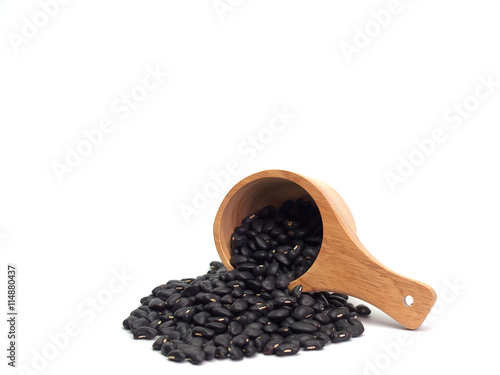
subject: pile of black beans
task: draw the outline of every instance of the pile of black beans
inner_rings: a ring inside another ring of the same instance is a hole
[[[243,220],[241,225],[236,228],[231,240],[233,255],[230,262],[235,269],[228,271],[221,262],[211,262],[209,271],[204,275],[194,278],[171,280],[153,289],[151,294],[140,300],[141,306],[131,312],[122,325],[131,331],[135,339],[156,339],[151,346],[172,361],[181,362],[186,360],[194,364],[201,364],[204,360],[223,359],[239,360],[261,353],[268,355],[286,356],[295,354],[301,350],[320,350],[328,343],[338,343],[361,335],[365,330],[357,316],[370,315],[370,309],[364,305],[353,306],[346,295],[328,292],[303,293],[300,284],[289,291],[288,285],[310,267],[318,254],[321,243],[322,233],[321,221],[317,209],[308,201],[300,199],[295,202],[287,201],[279,209],[269,206]]]
[[[305,273],[312,265],[319,253],[323,235],[322,220],[318,208],[311,201],[300,198],[295,201],[289,200],[282,204],[279,211],[273,206],[267,206],[260,210],[257,214],[253,214],[245,218],[240,225],[236,227],[231,239],[232,255],[230,262],[233,267],[239,270],[252,272],[256,276],[265,276],[270,266],[271,268],[270,275],[278,274],[284,283],[290,282]]]

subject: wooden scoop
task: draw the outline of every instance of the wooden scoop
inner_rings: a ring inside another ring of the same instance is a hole
[[[314,201],[319,209],[323,224],[323,238],[319,255],[308,271],[290,284],[290,289],[299,284],[303,286],[303,291],[332,291],[350,295],[368,302],[386,313],[407,328],[415,329],[420,326],[436,301],[436,293],[431,287],[421,282],[406,277],[392,271],[375,259],[362,244],[357,236],[355,223],[349,208],[341,197],[333,188],[318,180],[284,170],[266,170],[246,177],[234,186],[225,197],[217,213],[214,224],[214,237],[217,250],[223,263],[229,270],[233,268],[230,263],[231,251],[230,241],[235,227],[241,223],[242,219],[268,205],[275,205],[278,209],[283,202],[302,198]]]

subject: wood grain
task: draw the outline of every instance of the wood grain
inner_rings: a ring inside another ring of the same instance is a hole
[[[214,223],[214,240],[221,260],[228,269],[232,269],[229,260],[231,256],[230,239],[235,227],[247,216],[258,211],[263,207],[271,204],[278,207],[287,200],[301,197],[313,200],[319,208],[323,224],[323,239],[319,255],[309,270],[303,275],[291,283],[290,288],[301,284],[304,291],[333,291],[350,295],[363,300],[379,308],[407,328],[415,329],[420,326],[436,301],[436,293],[430,286],[394,272],[375,259],[362,244],[357,235],[355,223],[347,204],[333,188],[321,181],[292,172],[281,170],[266,170],[244,178],[231,189],[224,199],[217,213]],[[405,303],[405,298],[408,294],[414,301],[410,307]]]

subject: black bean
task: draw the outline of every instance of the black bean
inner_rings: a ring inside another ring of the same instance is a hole
[[[208,295],[211,295],[211,293],[216,294],[214,295],[222,296],[227,294],[231,292],[232,289],[227,287],[224,285],[225,286],[215,287],[210,294],[209,292]]]
[[[324,347],[324,343],[317,339],[309,339],[311,340],[306,340],[303,344],[304,351],[305,350],[319,350],[323,348]]]
[[[341,331],[345,329],[346,327],[350,326],[350,324],[348,320],[344,318],[339,318],[341,319],[337,319],[334,323],[335,326],[337,331]]]
[[[319,329],[321,327],[321,323],[320,323],[317,321],[311,318],[310,318],[303,320],[303,321],[316,327],[316,329]]]
[[[231,304],[233,303],[235,299],[233,295],[231,294],[225,294],[227,295],[223,295],[220,299],[220,302],[223,304]]]
[[[189,340],[193,334],[193,330],[192,328],[188,328],[181,336],[180,340],[185,341],[185,342]]]
[[[294,262],[297,258],[302,252],[302,248],[298,245],[296,245],[287,253],[287,257],[290,263]]]
[[[347,330],[351,332],[353,337],[357,337],[364,333],[364,327],[361,322],[356,319],[349,318],[348,321],[351,324],[344,329]]]
[[[216,316],[223,317],[231,318],[234,316],[232,312],[228,309],[224,307],[217,307],[212,309],[212,314]]]
[[[290,327],[292,324],[296,322],[296,320],[291,316],[289,316],[282,320],[281,325],[282,326],[286,327]]]
[[[248,258],[242,255],[234,255],[230,258],[230,262],[233,267],[237,267],[239,263],[240,264],[244,263],[248,261]]]
[[[284,295],[285,296],[281,296],[275,297],[275,302],[277,305],[290,306],[294,305],[296,302],[297,301],[295,297]]]
[[[276,287],[276,278],[272,276],[267,276],[261,283],[261,285],[262,289],[269,292],[274,290]]]
[[[213,330],[216,334],[224,333],[227,329],[229,327],[225,324],[221,322],[210,322],[205,325],[205,329],[206,328]],[[201,336],[204,337],[206,336]]]
[[[163,327],[162,329],[161,325],[157,330],[159,335],[165,335],[174,330],[175,330],[175,326],[169,327]]]
[[[314,245],[321,245],[322,239],[322,237],[317,235],[310,235],[305,238],[306,243]]]
[[[281,327],[277,329],[275,333],[278,334],[283,337],[287,337],[292,334],[292,330],[291,332],[290,327],[284,326]]]
[[[274,220],[270,219],[269,219],[265,221],[262,228],[262,232],[266,233],[270,233],[275,226],[276,226],[276,222]]]
[[[167,357],[169,361],[170,360],[176,362],[181,362],[185,360],[186,356],[187,355],[180,350],[178,350],[176,349],[169,352]]]
[[[319,331],[315,333],[314,332],[314,337],[319,340],[324,344],[330,342],[331,338],[332,335],[333,337],[333,332],[331,336],[327,334],[324,332]]]
[[[228,333],[229,333],[234,336],[240,334],[243,330],[243,326],[237,321],[231,321],[229,324],[228,329]]]
[[[193,296],[201,290],[200,286],[195,284],[190,284],[184,289],[183,290],[181,294],[184,298],[185,297]]]
[[[144,318],[148,320],[151,322],[152,322],[158,319],[160,315],[158,311],[152,311]]]
[[[313,318],[322,324],[324,324],[330,322],[330,319],[327,314],[323,312],[321,312],[313,314]]]
[[[246,283],[246,287],[250,290],[256,292],[260,291],[261,289],[260,281],[256,279],[252,279],[254,280],[247,280]]]
[[[302,321],[298,321],[300,322],[295,322],[289,327],[291,328],[293,332],[302,333],[311,333],[316,331],[317,330],[315,326],[309,323]]]
[[[302,289],[303,289],[302,285],[298,285],[294,287],[290,293],[290,296],[296,298],[298,300],[299,300],[302,294]]]
[[[245,281],[241,280],[235,280],[228,282],[226,285],[230,288],[245,288],[246,284]]]
[[[231,244],[233,248],[237,248],[247,244],[249,240],[247,236],[246,235],[242,235],[234,234],[231,239]]]
[[[264,355],[268,355],[275,354],[275,350],[283,340],[271,339],[265,344],[262,350],[262,352]]]
[[[347,341],[352,337],[352,333],[348,330],[343,330],[345,331],[338,331],[333,333],[331,340],[332,343],[336,343],[340,342]]]
[[[252,229],[260,233],[263,229],[264,224],[264,220],[260,219],[255,219],[251,224]]]
[[[293,311],[292,315],[296,320],[300,320],[311,317],[313,315],[314,311],[313,307],[307,306],[297,306]]]
[[[274,254],[274,257],[276,260],[280,265],[286,267],[291,265],[290,261],[286,255],[282,253],[276,252]]]
[[[244,354],[242,350],[242,349],[237,346],[232,345],[228,347],[229,357],[232,360],[240,360],[244,358]]]
[[[165,301],[172,295],[178,292],[177,291],[177,290],[172,288],[172,289],[159,290],[155,295],[156,297],[161,299]],[[152,299],[150,299],[149,303]]]
[[[218,269],[224,266],[222,262],[218,261],[213,261],[209,263],[209,267],[212,269]]]
[[[229,356],[229,352],[227,348],[222,346],[217,346],[216,349],[215,354],[215,358],[220,359],[227,359]]]
[[[264,239],[262,235],[257,235],[255,238],[255,243],[257,244],[258,248],[262,250],[266,250],[269,249],[269,245],[267,241]]]
[[[249,342],[249,336],[243,333],[240,334],[235,336],[234,336],[231,341],[231,344],[239,347],[243,347],[245,345]]]
[[[227,333],[223,333],[225,334],[220,334],[215,336],[214,338],[214,342],[216,346],[221,346],[227,348],[228,348],[231,342],[232,336],[229,334]]]
[[[311,306],[313,305],[315,301],[313,297],[309,294],[302,294],[300,298],[298,299],[298,303],[302,306]]]
[[[129,325],[130,329],[134,330],[140,327],[149,327],[151,322],[145,318],[141,318],[139,319],[133,320]]]
[[[280,327],[275,323],[268,323],[270,324],[266,324],[263,328],[263,331],[266,333],[273,333],[277,331]]]
[[[265,346],[269,341],[270,338],[269,335],[268,335],[264,333],[260,335],[254,339],[255,346],[257,350],[257,352],[261,353],[263,350]]]
[[[247,326],[242,333],[245,334],[251,339],[253,339],[259,336],[265,332],[262,329],[258,328],[251,328]]]
[[[327,334],[330,338],[334,332],[336,331],[336,328],[334,324],[332,323],[326,323],[328,324],[323,324],[319,329],[318,331]]]
[[[190,327],[190,324],[189,324],[185,322],[181,322],[177,324],[176,329],[177,331],[181,333],[182,336]]]
[[[164,336],[170,341],[175,340],[179,340],[181,337],[181,333],[177,331],[172,330],[172,331],[165,332]]]
[[[203,350],[205,354],[205,358],[206,360],[210,360],[214,358],[216,355],[216,346],[212,345],[205,345],[203,348]]]
[[[199,364],[204,361],[205,357],[205,353],[203,349],[190,349],[187,353],[186,357],[188,361],[189,361],[193,364]]]
[[[215,336],[215,331],[205,326],[206,327],[199,327],[199,326],[193,328],[193,335],[196,336],[202,337],[206,339],[210,339]]]
[[[159,337],[153,342],[152,347],[153,350],[160,350],[163,344],[164,343],[168,341],[168,337],[164,335]]]
[[[349,310],[346,308],[344,307],[340,307],[330,311],[327,313],[331,320],[333,321],[343,318],[349,314]]]
[[[168,356],[170,352],[171,352],[176,349],[175,348],[174,344],[171,342],[167,341],[163,343],[160,350],[161,350],[161,352],[164,356]]]
[[[238,234],[240,235],[244,235],[247,231],[250,228],[248,227],[250,226],[241,224],[236,227],[234,231]]]
[[[248,308],[248,304],[243,298],[239,298],[234,301],[229,308],[229,309],[232,313],[236,314],[240,312],[244,311]]]
[[[256,353],[257,355],[257,349],[253,343],[251,342],[250,342],[242,348],[242,350],[244,354],[245,357],[250,357],[255,355]]]
[[[153,310],[154,310],[158,311],[163,310],[166,308],[165,301],[159,298],[153,298],[148,304],[149,307]]]
[[[174,312],[181,308],[190,306],[192,305],[192,301],[188,298],[182,297],[178,299],[172,307],[172,312]]]
[[[168,288],[168,285],[164,284],[162,284],[156,287],[152,290],[152,294],[154,295],[161,290]],[[148,297],[143,297],[146,298]],[[141,302],[142,304],[142,299]]]
[[[201,311],[203,312],[196,313],[193,317],[193,322],[198,325],[202,325],[201,326],[205,325],[208,321],[209,316],[211,316],[209,312],[205,311]]]
[[[315,258],[318,256],[320,248],[316,246],[308,246],[303,250],[302,255],[305,257]]]
[[[290,315],[290,311],[287,309],[282,309],[276,309],[270,312],[269,313],[267,316],[270,320],[276,321],[280,321]]]
[[[317,299],[311,307],[314,309],[315,312],[321,312],[323,311],[325,306],[322,301],[318,300]]]
[[[359,317],[358,313],[356,313],[352,312],[348,314],[348,318],[357,318],[355,319],[359,318]]]
[[[190,322],[193,318],[196,313],[196,308],[192,306],[187,306],[189,307],[182,307],[175,311],[174,316],[175,318],[186,322]]]
[[[250,241],[254,239],[254,238],[260,233],[253,229],[248,229],[246,233],[246,235],[249,239]],[[245,246],[249,245],[247,244],[248,245],[243,245]]]
[[[166,301],[166,307],[170,309],[172,308],[177,301],[181,298],[181,294],[179,293],[173,293]]]
[[[335,294],[331,294],[327,299],[329,303],[334,303],[332,302],[336,301],[341,303],[341,306],[345,306],[348,302],[347,300],[342,297]],[[336,303],[335,305],[337,305]]]
[[[127,329],[130,329],[130,323],[132,323],[134,321],[140,319],[136,317],[131,315],[123,321],[123,327]]]
[[[279,356],[284,356],[293,355],[297,353],[300,349],[300,347],[298,344],[289,342],[282,342],[276,347],[275,348],[275,354]]]
[[[241,255],[247,257],[249,260],[250,262],[253,252],[253,251],[249,246],[245,245],[239,249],[239,251],[238,255]],[[236,250],[238,249],[234,249],[232,254],[236,254]]]
[[[151,327],[147,326],[142,326],[133,330],[133,335],[134,339],[153,339],[157,334],[157,330]]]
[[[226,317],[220,317],[210,316],[208,319],[208,321],[209,323],[214,322],[222,323],[228,325],[230,321],[230,319]]]
[[[232,290],[231,294],[234,298],[238,298],[243,297],[245,293],[243,288],[239,287],[236,287]]]
[[[359,315],[362,316],[367,316],[371,314],[371,311],[366,305],[360,304],[356,306],[356,309]]]

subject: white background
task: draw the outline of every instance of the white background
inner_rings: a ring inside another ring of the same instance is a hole
[[[492,288],[497,268],[500,181],[498,177],[500,102],[500,3],[496,1],[401,1],[391,17],[387,17],[388,1],[255,1],[229,2],[221,18],[211,1],[72,1],[44,13],[38,1],[4,0],[0,4],[0,240],[2,312],[7,309],[7,262],[18,266],[18,364],[32,369],[38,353],[50,353],[42,371],[20,373],[75,374],[196,372],[201,369],[189,364],[177,365],[150,349],[151,342],[136,341],[120,326],[124,318],[153,287],[170,279],[201,275],[217,256],[212,235],[213,218],[225,193],[244,176],[267,168],[287,169],[321,179],[337,189],[353,211],[361,241],[379,260],[398,272],[434,286],[439,302],[421,329],[407,331],[375,308],[362,337],[286,359],[261,356],[243,362],[213,361],[202,366],[203,371],[254,373],[263,369],[305,374],[314,368],[341,374],[481,373],[496,363],[494,347],[486,341],[500,333],[490,314],[500,307]],[[59,180],[52,166],[64,163],[69,150],[86,141],[82,131],[98,128],[103,118],[112,120],[112,131]],[[195,192],[210,186],[210,173],[222,172],[229,161],[238,165],[236,173],[187,221],[180,212],[181,204],[191,207]],[[269,135],[269,124],[276,112],[285,110],[296,116],[251,154],[249,137]],[[133,91],[147,95],[130,113],[118,113],[112,103]],[[391,189],[386,179],[387,172],[397,174],[401,158],[420,163]],[[76,334],[54,353],[50,337],[63,331],[68,324],[76,326]],[[148,92],[139,88],[149,69],[170,73]],[[443,143],[431,145],[425,157],[415,144],[441,130]],[[114,295],[107,289],[116,272],[134,276]],[[0,331],[2,373],[17,373],[6,366],[7,324]],[[443,119],[460,105],[469,109],[461,118]],[[498,86],[478,89],[482,99],[475,98],[476,88],[488,79]],[[89,298],[112,296],[93,310]],[[348,44],[358,49],[348,59],[342,49]],[[398,342],[400,333],[407,334],[403,347]],[[359,36],[368,28],[371,37]],[[25,23],[38,22],[34,30]]]

